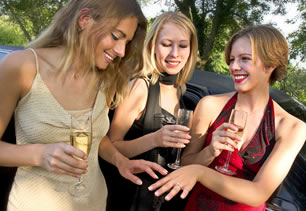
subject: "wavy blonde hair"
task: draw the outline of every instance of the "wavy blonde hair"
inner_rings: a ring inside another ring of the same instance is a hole
[[[256,64],[256,57],[259,57],[263,63],[265,67],[275,67],[275,68],[270,77],[270,84],[276,83],[274,81],[280,80],[285,77],[287,72],[288,58],[288,53],[289,51],[287,42],[283,35],[275,28],[270,25],[267,24],[263,25],[250,26],[241,30],[234,34],[228,42],[225,49],[225,59],[227,64],[230,65],[230,56],[233,43],[238,39],[242,37],[247,37],[251,40],[252,54],[252,59]]]
[[[163,28],[166,23],[171,22],[176,24],[181,27],[190,34],[190,54],[188,59],[183,69],[179,72],[176,83],[176,86],[180,86],[187,82],[191,77],[196,63],[198,48],[198,44],[197,33],[195,28],[191,20],[181,12],[176,12],[170,11],[162,14],[156,18],[149,30],[146,37],[144,46],[143,55],[144,64],[142,73],[144,77],[145,76],[151,75],[151,81],[154,85],[158,80],[159,76],[162,75],[161,71],[157,67],[155,55],[156,41],[158,37],[160,32]]]
[[[85,73],[93,72],[97,76],[95,81],[104,84],[101,87],[105,93],[108,107],[115,107],[121,102],[126,92],[126,88],[131,77],[139,72],[143,65],[141,56],[146,29],[147,25],[146,20],[140,7],[137,0],[70,0],[55,16],[52,22],[49,26],[37,39],[30,43],[27,47],[36,48],[40,48],[57,47],[61,46],[65,47],[64,55],[60,63],[57,68],[59,72],[67,72],[73,62],[77,58],[82,58],[80,62],[80,67],[88,72]],[[126,47],[125,57],[115,59],[112,64],[102,71],[97,68],[95,62],[95,52],[98,41],[104,36],[112,32],[121,20],[128,17],[135,17],[138,21],[137,29],[131,42]],[[95,22],[90,32],[84,36],[80,36],[80,28],[78,22],[80,15],[80,9],[88,8],[89,14]]]

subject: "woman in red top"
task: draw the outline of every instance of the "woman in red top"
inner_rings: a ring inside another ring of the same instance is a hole
[[[234,82],[236,92],[204,97],[198,104],[195,111],[192,132],[192,140],[185,150],[182,159],[186,166],[179,169],[149,187],[150,190],[157,190],[154,194],[158,196],[169,190],[166,200],[170,200],[173,196],[182,191],[181,198],[185,198],[189,192],[193,189],[185,210],[264,210],[266,201],[285,178],[305,141],[306,135],[306,126],[304,122],[296,118],[288,113],[272,100],[269,94],[269,85],[282,78],[286,73],[286,68],[288,60],[288,46],[286,40],[277,29],[268,25],[259,25],[243,29],[234,35],[229,41],[225,50],[225,58]],[[235,126],[228,123],[230,111],[234,108],[248,112],[248,118],[242,138],[227,129],[238,130]],[[233,151],[229,168],[237,174],[233,176],[225,175],[215,170],[215,165],[223,165],[228,151]]]

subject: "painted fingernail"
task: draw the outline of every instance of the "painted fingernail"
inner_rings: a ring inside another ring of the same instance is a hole
[[[150,190],[151,192],[152,188],[151,185],[150,187],[149,185],[148,190]]]
[[[135,182],[139,185],[142,185],[142,181],[141,180],[137,180],[137,182]]]

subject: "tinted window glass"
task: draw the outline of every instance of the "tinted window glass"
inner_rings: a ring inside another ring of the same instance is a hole
[[[1,52],[0,53],[0,62],[7,53]]]

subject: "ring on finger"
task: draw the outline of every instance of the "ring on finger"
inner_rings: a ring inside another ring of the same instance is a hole
[[[177,182],[175,185],[176,186],[180,187],[178,188],[181,189],[180,183]]]

